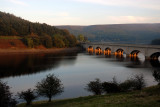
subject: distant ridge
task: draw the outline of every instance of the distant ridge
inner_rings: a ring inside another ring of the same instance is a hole
[[[155,39],[160,38],[160,23],[147,23],[143,24],[144,23],[140,24],[116,24],[98,25],[80,26],[71,25],[63,26],[55,26],[58,28],[62,29],[66,29],[68,30],[75,35],[83,34],[85,36],[91,41],[98,41],[113,42],[128,43],[145,44],[150,44],[153,39]]]

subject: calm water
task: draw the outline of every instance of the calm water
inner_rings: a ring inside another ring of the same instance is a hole
[[[2,81],[7,82],[10,87],[12,87],[11,90],[14,94],[23,90],[26,90],[30,88],[34,88],[37,82],[41,81],[42,79],[46,77],[46,75],[54,73],[62,82],[64,86],[64,91],[61,95],[54,97],[57,99],[71,98],[90,95],[92,94],[90,93],[85,90],[84,89],[87,83],[97,78],[101,79],[103,81],[112,81],[112,78],[115,76],[118,81],[122,82],[128,78],[129,78],[136,74],[143,74],[148,87],[149,86],[157,84],[153,76],[153,72],[155,71],[160,72],[160,71],[159,67],[158,69],[159,63],[152,63],[149,61],[143,61],[145,60],[140,61],[136,59],[132,59],[123,57],[115,57],[114,55],[110,56],[102,55],[96,55],[91,53],[83,52],[84,53],[52,54],[44,54],[24,55],[20,54],[19,56],[18,54],[12,55],[0,55],[0,77]],[[44,98],[40,98],[39,100],[42,99],[46,99]],[[152,67],[155,66],[157,67]]]

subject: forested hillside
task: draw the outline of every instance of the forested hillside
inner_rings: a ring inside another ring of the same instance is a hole
[[[17,17],[13,15],[8,13],[0,12],[0,36],[4,36],[0,38],[1,39],[5,38],[6,35],[8,39],[10,35],[11,36],[17,36],[21,37],[21,39],[28,47],[32,48],[39,45],[43,45],[48,48],[55,47],[72,47],[76,45],[76,40],[75,36],[71,34],[66,30],[62,30],[55,27],[53,27],[44,23],[42,24],[38,23],[33,23],[23,19],[19,17]]]
[[[113,25],[101,25],[83,26],[57,26],[57,28],[67,29],[68,30],[72,33],[77,36],[77,35],[82,34],[87,37],[91,41],[96,41],[113,42],[127,43],[150,44],[153,39],[155,39],[160,38],[160,24],[115,24]]]

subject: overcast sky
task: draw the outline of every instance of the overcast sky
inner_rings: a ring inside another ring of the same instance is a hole
[[[14,14],[15,15],[24,19],[34,22],[46,23],[50,25],[84,25],[105,24],[110,24],[141,23],[160,23],[160,0],[0,0],[0,11]]]

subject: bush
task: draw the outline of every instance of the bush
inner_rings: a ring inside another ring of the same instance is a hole
[[[18,95],[20,99],[24,99],[26,101],[26,105],[30,105],[35,98],[36,100],[36,95],[34,94],[34,90],[28,89],[27,91],[23,91],[19,93],[18,94]]]
[[[118,85],[114,83],[107,82],[103,82],[102,85],[103,91],[106,93],[115,93],[120,91],[120,89]]]
[[[143,75],[135,75],[134,78],[131,78],[125,81],[119,85],[121,89],[121,91],[125,91],[134,90],[140,90],[145,87],[145,83]]]
[[[61,83],[61,80],[57,78],[57,77],[52,74],[53,75],[50,74],[48,75],[47,76],[47,77],[40,82],[37,83],[36,88],[38,89],[36,89],[39,95],[41,95],[49,98],[49,100],[47,101],[51,102],[52,97],[56,95],[61,93],[62,91],[63,93],[63,87]]]
[[[11,87],[7,86],[7,84],[1,81],[0,82],[0,107],[14,107],[16,104],[17,103],[15,99],[12,98],[12,93],[10,92],[10,88]]]
[[[102,88],[103,90],[102,85],[102,84],[100,80],[99,79],[95,79],[95,81],[90,81],[90,83],[88,83],[86,88],[85,89],[95,94],[96,95],[101,95],[103,91]]]
[[[129,79],[125,81],[119,85],[121,91],[125,92],[126,91],[134,90],[134,87],[135,81],[131,79]]]

